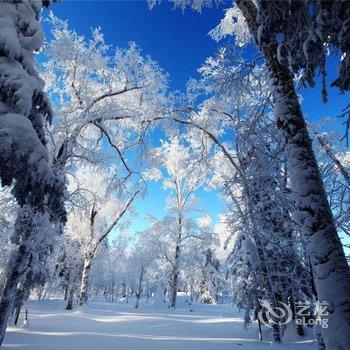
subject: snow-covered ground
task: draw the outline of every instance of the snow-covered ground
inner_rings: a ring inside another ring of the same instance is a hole
[[[124,301],[119,301],[112,304],[99,300],[89,301],[89,307],[83,311],[64,311],[62,301],[54,300],[50,300],[39,303],[35,301],[28,301],[23,309],[29,309],[29,328],[8,327],[3,349],[50,350],[76,350],[80,349],[89,350],[112,350],[117,349],[124,350],[210,350],[257,349],[262,350],[271,348],[270,336],[268,330],[264,331],[265,342],[258,342],[256,324],[251,325],[246,331],[242,326],[242,316],[228,305],[213,305],[197,304],[190,306],[184,304],[174,311],[164,308],[158,308],[151,304],[145,304],[137,311],[133,306],[133,302],[128,304]],[[282,349],[305,350],[317,349],[310,338],[298,339],[291,330],[284,339],[284,343],[279,345],[273,344],[274,348]]]

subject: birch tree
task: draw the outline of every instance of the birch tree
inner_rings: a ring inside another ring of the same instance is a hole
[[[76,177],[78,184],[74,182],[69,186],[73,188],[78,185],[85,190],[86,205],[83,209],[78,208],[72,212],[68,219],[68,230],[72,230],[75,236],[78,236],[84,252],[84,260],[81,279],[79,298],[79,305],[82,306],[86,304],[89,296],[89,284],[92,265],[102,242],[106,239],[128,210],[133,201],[139,192],[136,189],[135,192],[127,193],[123,196],[126,200],[122,201],[121,191],[119,194],[120,198],[116,199],[118,192],[118,182],[114,183],[107,175],[103,170],[88,165],[81,167],[76,173]],[[113,172],[113,167],[108,170]]]
[[[315,70],[320,69],[323,79],[322,99],[327,100],[327,93],[325,84],[327,47],[334,49],[341,56],[338,78],[331,84],[343,91],[348,91],[350,86],[349,76],[349,49],[348,45],[349,13],[347,3],[339,1],[317,1],[293,2],[255,1],[237,0],[227,12],[225,17],[213,35],[218,39],[230,33],[236,35],[238,45],[243,45],[252,39],[262,54],[268,71],[277,127],[281,130],[285,145],[284,149],[290,180],[299,211],[298,220],[303,228],[305,239],[311,258],[318,298],[329,303],[328,309],[330,326],[322,330],[325,346],[330,349],[346,349],[350,345],[349,299],[346,292],[350,289],[350,272],[336,228],[313,149],[312,144],[293,81],[293,73],[301,73],[301,80],[306,85],[315,85]],[[197,10],[211,3],[206,1],[192,1],[174,0],[175,5],[183,8],[189,6]]]
[[[174,230],[175,242],[172,261],[170,284],[170,293],[171,307],[175,309],[178,284],[180,263],[183,241],[187,239],[191,234],[185,230],[186,220],[193,207],[195,199],[195,192],[203,182],[205,170],[200,158],[194,159],[194,153],[191,154],[189,148],[184,147],[178,137],[174,136],[169,142],[163,142],[161,147],[155,149],[152,153],[152,157],[162,170],[150,175],[157,179],[162,179],[164,188],[170,191],[170,195],[167,199],[167,205],[172,216],[175,222],[170,225],[170,230]]]
[[[152,233],[154,232],[147,231],[141,232],[137,235],[136,242],[131,252],[127,263],[128,265],[128,274],[134,276],[135,289],[136,301],[135,308],[138,309],[140,305],[140,300],[145,289],[148,295],[150,291],[145,287],[150,283],[149,279],[152,275],[152,270],[158,271],[159,256],[159,252],[156,248],[157,248],[157,242],[156,238],[157,236]]]
[[[214,175],[212,185],[219,190],[228,202],[227,220],[235,242],[228,262],[236,267],[230,271],[235,274],[236,287],[234,287],[235,297],[239,307],[246,308],[247,312],[252,308],[258,309],[264,298],[277,307],[279,299],[286,301],[293,291],[296,298],[310,297],[311,279],[304,262],[299,265],[300,258],[296,249],[296,244],[302,244],[303,240],[295,239],[300,231],[291,218],[295,208],[293,198],[290,194],[288,175],[283,167],[284,159],[280,149],[279,134],[271,122],[270,117],[271,102],[265,70],[258,67],[253,68],[236,56],[227,57],[225,49],[221,49],[216,57],[209,58],[200,70],[203,76],[202,80],[190,82],[190,96],[196,96],[198,91],[206,93],[207,99],[198,106],[188,106],[172,110],[169,119],[188,127],[187,138],[194,144],[205,144],[209,151],[208,171]],[[281,341],[281,334],[278,327],[274,327],[274,341]],[[276,247],[279,247],[280,256],[276,256]],[[233,73],[236,79],[229,79]],[[197,99],[202,100],[201,92]],[[235,72],[241,72],[241,77]]]
[[[67,23],[50,14],[50,22],[53,39],[44,47],[48,58],[42,73],[47,83],[47,91],[55,100],[54,109],[56,117],[48,130],[49,136],[49,148],[56,171],[67,181],[75,176],[75,169],[83,163],[109,167],[112,163],[116,164],[118,171],[114,178],[121,187],[127,188],[130,180],[137,182],[140,160],[136,161],[130,167],[129,159],[131,152],[142,143],[149,125],[144,120],[157,114],[164,101],[163,95],[166,88],[166,76],[154,61],[148,57],[144,58],[136,44],[131,43],[127,49],[116,48],[112,57],[108,54],[111,50],[111,46],[107,45],[100,29],[93,30],[91,40],[87,40],[69,28]],[[74,211],[82,199],[80,193],[85,189],[74,188],[65,204]],[[88,255],[95,255],[97,248],[91,248]],[[90,222],[97,214],[90,213]],[[86,263],[86,270],[90,271],[90,264]],[[141,153],[135,150],[134,155],[137,156]],[[72,271],[76,279],[75,267]],[[84,283],[85,292],[88,283]],[[70,289],[74,284],[68,283]],[[75,295],[73,290],[70,295]]]

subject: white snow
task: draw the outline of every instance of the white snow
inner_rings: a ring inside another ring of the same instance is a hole
[[[55,300],[48,300],[43,302],[27,301],[23,308],[20,323],[22,323],[25,308],[29,309],[29,324],[27,328],[9,326],[2,349],[51,350],[74,350],[78,349],[91,350],[109,350],[116,349],[139,350],[194,350],[198,349],[207,350],[257,349],[262,350],[271,348],[269,330],[265,329],[263,335],[265,341],[261,342],[257,340],[257,326],[254,322],[247,330],[243,329],[243,320],[239,312],[233,309],[228,305],[218,305],[196,304],[189,306],[179,299],[180,307],[174,311],[170,310],[165,306],[161,308],[144,302],[139,310],[134,309],[134,302],[119,301],[113,304],[105,302],[101,299],[94,299],[89,302],[89,307],[82,311],[63,311],[63,301]],[[282,344],[272,346],[278,349],[306,350],[317,349],[310,338],[296,338],[291,328]]]

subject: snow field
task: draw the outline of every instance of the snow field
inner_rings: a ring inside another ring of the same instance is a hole
[[[124,301],[118,301],[114,304],[95,299],[89,302],[88,308],[71,312],[63,310],[63,302],[58,300],[49,300],[39,303],[33,300],[27,302],[22,310],[21,321],[26,307],[29,312],[29,328],[9,327],[5,338],[4,349],[49,350],[76,350],[80,349],[89,350],[113,350],[120,349],[125,350],[208,350],[257,349],[262,350],[271,348],[301,350],[317,349],[310,338],[298,339],[291,328],[281,344],[271,344],[271,337],[268,329],[264,330],[264,342],[259,342],[257,338],[257,326],[254,322],[247,330],[243,329],[243,319],[239,312],[228,305],[218,305],[196,304],[189,306],[180,302],[180,307],[174,311],[164,307],[155,307],[152,303],[148,304],[143,303],[140,309],[136,310],[132,299],[128,304]]]

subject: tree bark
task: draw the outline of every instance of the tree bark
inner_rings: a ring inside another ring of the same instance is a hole
[[[93,254],[88,252],[87,254],[86,252],[85,258],[82,276],[80,293],[79,298],[79,306],[82,306],[87,304],[88,297],[88,293],[90,274],[93,260],[94,256]]]
[[[22,287],[19,291],[18,289],[17,295],[15,309],[14,325],[17,325],[18,323],[19,318],[21,309],[23,304],[23,302],[25,295],[25,290],[23,286]]]
[[[178,234],[177,238],[175,251],[174,262],[172,273],[171,286],[171,307],[174,308],[176,307],[177,295],[178,280],[179,270],[179,266],[181,250],[182,230],[182,218],[181,214],[179,214],[178,221]]]
[[[299,207],[299,218],[307,243],[314,275],[316,288],[319,300],[329,303],[328,328],[322,328],[326,349],[343,350],[350,348],[350,300],[349,296],[350,284],[350,273],[341,242],[337,233],[331,210],[327,199],[318,165],[315,157],[305,121],[296,94],[292,77],[287,68],[279,64],[276,57],[276,52],[270,45],[265,51],[266,62],[271,76],[271,86],[274,99],[277,126],[282,130],[286,140],[285,153],[287,160],[287,165],[292,187]]]
[[[170,294],[171,302],[171,307],[174,308],[176,307],[177,295],[178,278],[179,270],[179,262],[180,248],[178,245],[176,248],[175,257],[174,268],[173,266],[171,281],[171,296]]]
[[[23,228],[24,234],[22,232],[22,237],[21,242],[17,249],[11,255],[7,268],[7,272],[5,284],[2,293],[0,303],[0,347],[3,341],[8,323],[9,318],[12,310],[16,294],[17,286],[20,281],[24,276],[28,259],[29,261],[27,242],[29,241],[31,234],[31,230],[30,225],[26,225],[25,220],[31,219],[25,216],[24,212],[20,209],[17,219],[17,229]]]
[[[142,290],[142,284],[144,272],[144,267],[145,266],[141,265],[141,269],[139,279],[138,289],[136,293],[136,303],[135,308],[138,309],[139,305],[139,301],[141,296]]]
[[[294,86],[293,78],[287,66],[279,62],[277,58],[277,49],[278,45],[274,37],[258,38],[257,10],[253,2],[248,0],[237,0],[237,4],[246,20],[252,34],[265,58],[266,65],[270,75],[271,92],[273,96],[277,127],[282,131],[285,139],[285,153],[291,184],[299,209],[299,219],[310,255],[315,280],[315,284],[319,300],[328,303],[328,328],[321,329],[323,339],[327,350],[345,350],[350,348],[350,300],[349,296],[350,284],[350,272],[336,228],[331,210],[327,199],[318,165],[313,151],[311,141]]]
[[[274,289],[274,285],[272,281],[271,274],[269,270],[263,245],[260,238],[257,234],[253,234],[254,239],[260,264],[261,273],[261,277],[262,277],[265,283],[267,298],[271,305],[276,311],[277,305],[276,293]],[[271,314],[272,320],[272,324],[271,328],[272,328],[273,340],[276,344],[281,342],[281,336],[279,320],[274,318]]]
[[[0,302],[0,346],[4,338],[8,322],[14,302],[17,286],[23,271],[23,267],[25,260],[26,255],[25,252],[26,248],[25,245],[20,245],[18,249],[15,253],[15,258],[9,260],[15,263],[14,264],[10,269],[5,283]]]
[[[72,310],[73,308],[74,297],[75,291],[74,291],[75,289],[73,285],[69,286],[67,296],[67,303],[65,309],[68,310]]]
[[[64,301],[67,301],[70,287],[70,275],[71,273],[69,269],[67,275],[65,278],[64,296]]]

